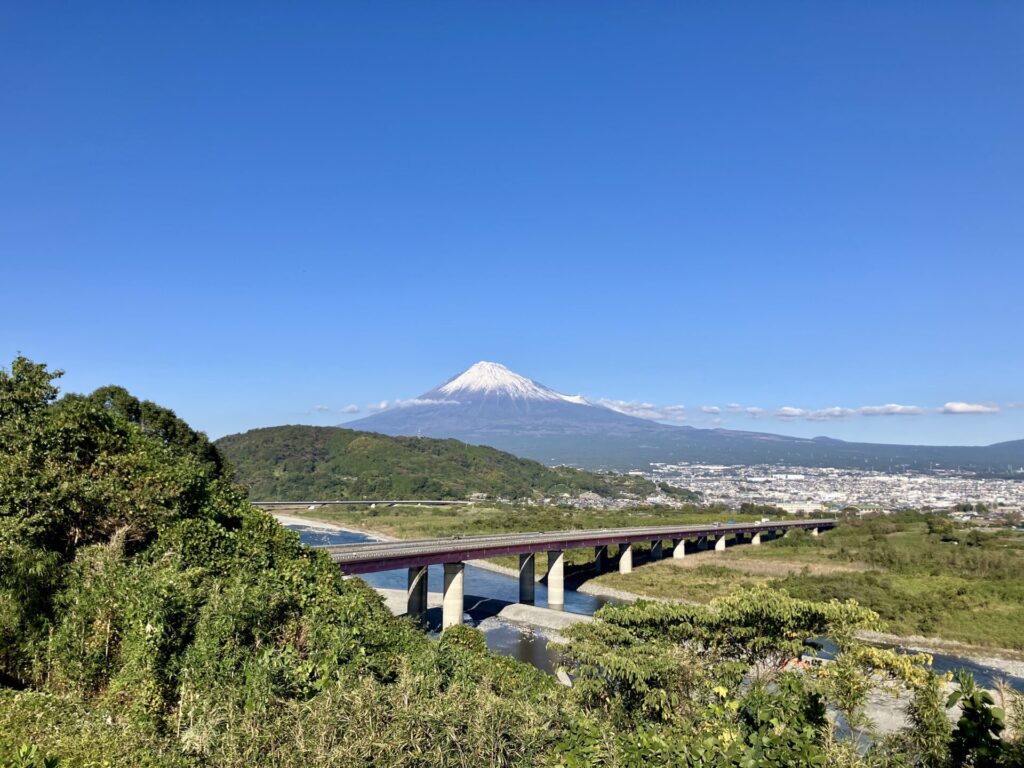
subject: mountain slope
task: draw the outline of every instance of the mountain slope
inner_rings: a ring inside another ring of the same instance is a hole
[[[913,470],[958,469],[997,475],[1015,474],[1024,464],[1024,440],[985,446],[928,446],[852,443],[824,438],[809,439],[755,432],[667,425],[627,415],[590,403],[581,397],[561,394],[495,363],[481,362],[409,403],[350,423],[345,426],[392,435],[415,435],[456,439],[473,444],[486,445],[549,464],[568,464],[593,468],[629,469],[648,466],[651,462],[763,463],[885,470]]]
[[[427,499],[464,499],[473,493],[485,493],[493,497],[526,498],[592,491],[608,497],[628,493],[644,496],[655,491],[653,483],[635,476],[598,474],[564,467],[552,468],[487,447],[467,445],[458,441],[411,437],[392,437],[335,427],[285,426],[253,430],[221,438],[214,444],[236,470],[235,480],[248,487],[253,500],[329,500],[382,498]]]

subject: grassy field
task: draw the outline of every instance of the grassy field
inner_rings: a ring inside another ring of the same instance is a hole
[[[880,613],[890,632],[903,635],[922,634],[984,646],[1024,650],[1024,537],[1010,532],[983,534],[967,531],[930,533],[927,518],[912,513],[895,517],[852,521],[818,538],[798,534],[757,547],[743,546],[720,553],[703,553],[677,561],[642,564],[631,574],[608,573],[596,579],[596,583],[652,597],[707,601],[741,586],[768,584],[788,590],[792,595],[810,599],[854,599]]]

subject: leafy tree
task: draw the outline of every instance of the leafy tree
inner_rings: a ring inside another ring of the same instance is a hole
[[[927,518],[927,529],[929,534],[942,537],[949,536],[953,531],[953,522],[948,518],[936,514]]]
[[[949,695],[946,703],[947,709],[960,704],[961,715],[953,732],[950,744],[950,754],[954,764],[961,766],[975,766],[979,768],[990,768],[998,765],[1002,750],[1001,734],[1005,727],[1005,714],[1002,708],[997,707],[990,693],[976,685],[973,675],[965,670],[959,670],[954,677],[958,688]]]
[[[931,672],[917,687],[907,710],[908,726],[901,735],[908,756],[912,764],[921,768],[943,768],[948,764],[951,732],[951,727],[945,712],[940,678]]]
[[[0,768],[58,768],[60,763],[57,759],[41,753],[36,745],[22,745],[8,757],[0,754]]]
[[[139,425],[147,436],[154,438],[166,445],[176,454],[193,456],[202,465],[208,468],[211,477],[221,477],[225,471],[225,463],[219,452],[203,433],[194,430],[171,410],[147,400],[141,401],[120,386],[107,386],[98,389],[86,397],[88,401],[134,424]],[[64,399],[69,403],[79,396],[70,395]]]

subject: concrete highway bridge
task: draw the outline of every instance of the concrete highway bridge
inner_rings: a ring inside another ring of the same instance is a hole
[[[408,615],[422,621],[427,611],[427,569],[429,565],[442,564],[444,569],[442,629],[462,622],[464,598],[464,561],[506,555],[519,555],[519,602],[533,605],[535,592],[535,554],[547,552],[548,608],[561,608],[564,604],[564,553],[567,549],[594,548],[594,571],[599,574],[608,568],[608,546],[618,546],[618,568],[621,573],[631,573],[633,558],[632,544],[639,542],[651,543],[651,560],[665,557],[665,541],[671,542],[671,557],[685,558],[687,542],[692,541],[691,551],[710,549],[724,552],[727,537],[735,537],[737,543],[761,544],[762,536],[775,537],[796,529],[808,530],[813,536],[836,525],[835,519],[814,519],[798,521],[621,528],[461,536],[445,538],[321,546],[347,575],[408,568]]]
[[[305,501],[257,501],[251,502],[254,506],[269,509],[296,507],[349,506],[437,506],[472,505],[477,502],[465,500],[418,500],[384,499],[370,499],[366,500]]]

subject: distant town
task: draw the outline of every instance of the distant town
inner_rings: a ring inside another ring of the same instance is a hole
[[[681,463],[677,464],[655,463],[648,472],[634,472],[655,481],[699,493],[705,503],[717,503],[736,508],[745,503],[776,506],[792,514],[839,511],[852,506],[862,512],[892,512],[910,508],[942,510],[968,517],[984,515],[1019,515],[1024,509],[1024,481],[978,477],[968,473],[945,471],[930,473],[892,473],[833,468],[722,465]]]

